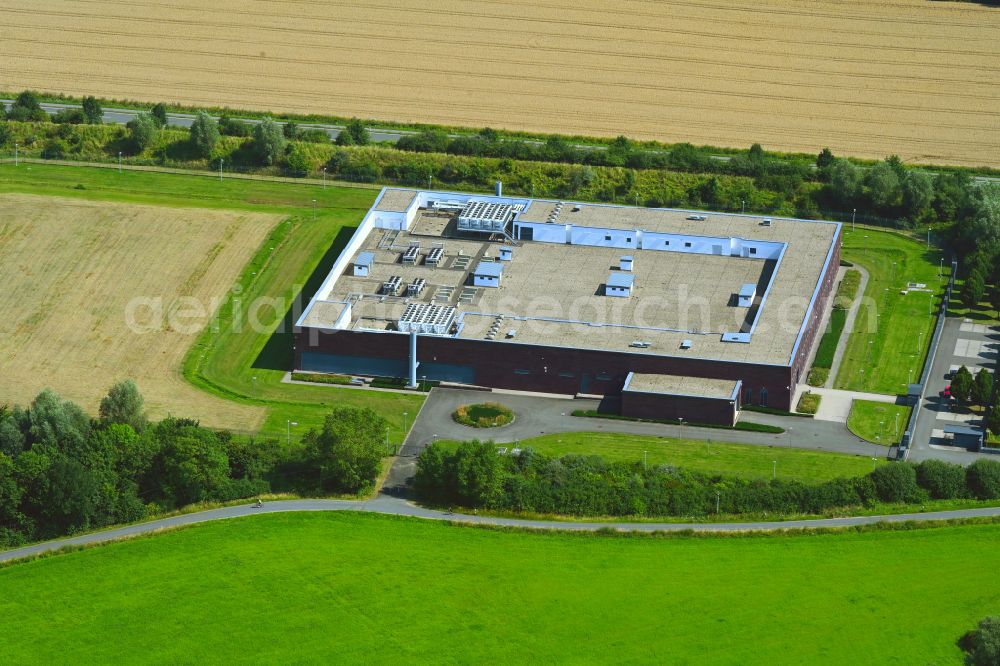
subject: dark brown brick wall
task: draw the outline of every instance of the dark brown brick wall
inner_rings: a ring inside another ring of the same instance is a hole
[[[631,392],[623,392],[621,398],[621,413],[625,416],[640,418],[672,420],[682,418],[687,422],[714,424],[730,426],[735,424],[736,410],[735,405],[726,400],[679,396],[671,396]]]

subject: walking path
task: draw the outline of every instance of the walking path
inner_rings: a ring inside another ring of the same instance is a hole
[[[824,387],[833,388],[835,379],[837,375],[845,353],[848,340],[853,329],[857,314],[864,298],[869,278],[868,270],[856,264],[853,269],[859,271],[861,276],[857,292],[846,317],[844,327],[837,346],[828,377]]]
[[[454,513],[427,509],[401,499],[383,495],[369,500],[293,500],[269,502],[258,508],[252,503],[187,514],[23,547],[0,553],[0,563],[56,550],[64,547],[106,543],[162,530],[221,519],[245,517],[271,513],[311,511],[355,511],[469,524],[583,532],[590,532],[608,528],[620,531],[651,532],[665,531],[674,532],[689,530],[708,533],[775,530],[799,528],[831,528],[867,525],[882,522],[892,523],[1000,516],[1000,507],[995,507],[924,513],[803,520],[733,523],[673,523],[581,522],[515,519]]]

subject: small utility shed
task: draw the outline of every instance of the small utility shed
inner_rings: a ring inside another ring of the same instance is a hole
[[[499,288],[503,269],[503,263],[492,261],[480,261],[473,271],[473,285],[475,286]]]
[[[353,275],[362,277],[370,275],[370,270],[375,258],[374,252],[360,252],[353,263]]]
[[[743,284],[738,294],[738,302],[740,307],[751,307],[756,296],[756,285],[752,283]]]
[[[629,372],[622,391],[621,410],[623,416],[638,418],[676,420],[732,426],[736,423],[740,406],[739,399],[742,381],[738,380],[722,380],[661,374],[642,374]]]
[[[635,275],[621,272],[611,273],[605,284],[605,292],[607,296],[629,298],[635,281]]]

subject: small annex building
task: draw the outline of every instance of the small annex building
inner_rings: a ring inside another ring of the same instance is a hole
[[[633,373],[628,374],[621,394],[621,414],[628,417],[661,420],[682,420],[689,422],[733,426],[738,419],[742,380],[727,380],[660,374]]]

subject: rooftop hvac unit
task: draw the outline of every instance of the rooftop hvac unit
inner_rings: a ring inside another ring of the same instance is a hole
[[[382,284],[382,295],[397,295],[402,282],[401,276],[392,276]]]
[[[680,348],[684,350],[690,349],[692,346],[692,342],[690,339],[686,339],[681,342]]]
[[[635,348],[643,348],[643,349],[651,347],[652,343],[647,341],[637,340],[631,342],[629,346]]]
[[[763,226],[768,227],[772,226],[772,220],[770,219],[763,219],[760,224]]]
[[[411,246],[407,248],[402,257],[402,262],[405,264],[414,264],[417,262],[419,255],[419,247],[415,245],[411,245]]]

